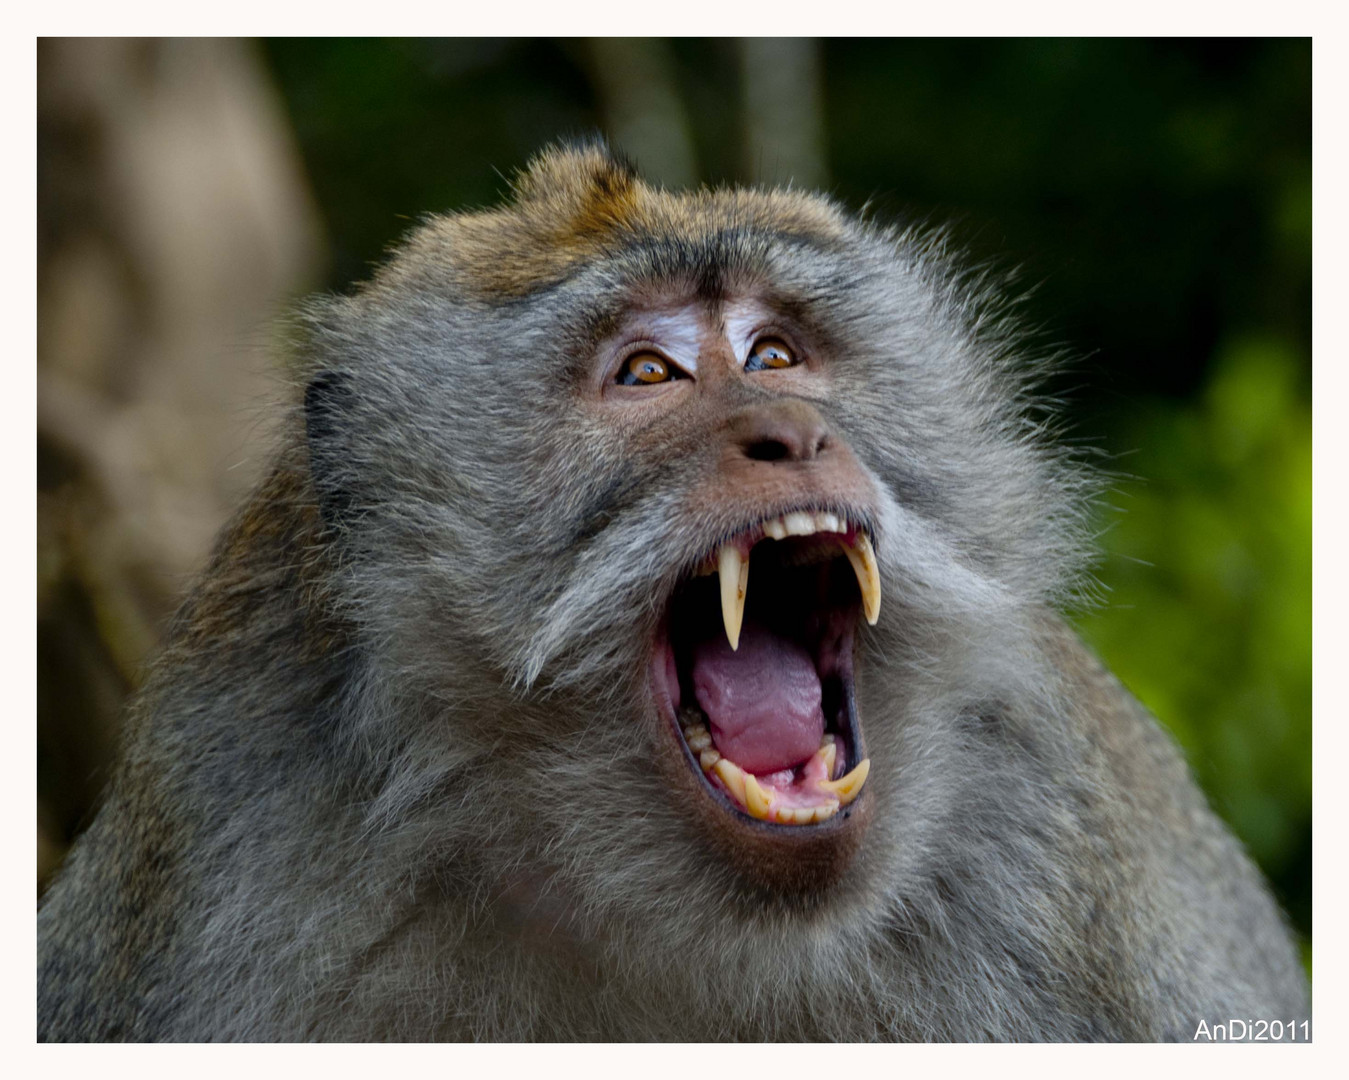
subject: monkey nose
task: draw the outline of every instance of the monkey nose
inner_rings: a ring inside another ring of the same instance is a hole
[[[760,461],[810,461],[822,455],[831,446],[831,436],[825,420],[811,404],[798,400],[785,400],[753,407],[738,414],[731,420],[731,438],[747,458]]]

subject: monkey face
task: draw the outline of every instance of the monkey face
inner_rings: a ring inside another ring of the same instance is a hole
[[[938,752],[937,719],[1001,690],[982,681],[1019,632],[1014,620],[1060,588],[1078,548],[1076,476],[1043,449],[1004,359],[998,322],[930,244],[850,218],[826,199],[799,193],[727,191],[677,196],[650,188],[599,151],[545,154],[520,180],[506,208],[432,220],[356,295],[316,307],[309,322],[318,358],[306,399],[309,462],[320,507],[342,549],[341,603],[359,622],[371,666],[398,674],[400,753],[466,789],[445,800],[477,810],[513,852],[532,843],[573,868],[592,905],[708,876],[735,897],[746,877],[782,896],[849,894],[865,905],[869,879],[893,881],[936,815],[904,810],[931,800],[912,755]],[[585,877],[586,865],[605,866],[604,883]]]

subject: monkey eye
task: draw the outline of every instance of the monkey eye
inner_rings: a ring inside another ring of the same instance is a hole
[[[617,383],[628,386],[668,382],[684,376],[668,361],[656,353],[648,350],[635,353],[625,361],[616,378]]]
[[[780,339],[773,337],[765,337],[755,343],[748,356],[744,368],[746,372],[785,368],[796,365],[799,361],[790,348]]]

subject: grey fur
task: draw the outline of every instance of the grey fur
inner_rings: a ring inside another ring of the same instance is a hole
[[[355,295],[313,302],[301,320],[296,409],[274,474],[226,532],[128,720],[123,759],[102,812],[74,849],[39,913],[39,1036],[50,1039],[1187,1039],[1203,1020],[1307,1017],[1306,985],[1281,916],[1247,857],[1206,806],[1169,739],[1051,612],[1082,585],[1090,478],[1034,422],[1028,369],[995,290],[955,269],[939,240],[875,226],[802,196],[837,232],[766,227],[730,196],[706,196],[666,229],[641,229],[513,295],[478,290],[453,219],[431,219]],[[736,522],[688,520],[678,512],[703,450],[694,440],[643,460],[575,401],[576,387],[615,297],[641,282],[705,283],[769,280],[838,356],[826,414],[883,495],[876,531],[885,595],[880,624],[865,631],[857,678],[877,812],[855,861],[831,889],[809,896],[760,890],[716,857],[657,777],[641,677],[657,604],[709,535]],[[553,166],[585,173],[597,152],[554,153]]]

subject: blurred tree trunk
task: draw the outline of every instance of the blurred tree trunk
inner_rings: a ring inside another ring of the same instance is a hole
[[[744,102],[743,174],[759,184],[777,185],[790,183],[798,188],[821,189],[830,182],[826,165],[822,65],[819,42],[808,38],[749,38],[738,41]]]
[[[323,246],[318,217],[279,101],[251,47],[237,41],[41,40],[38,46],[38,875],[39,890],[90,811],[106,775],[123,705],[175,604],[230,509],[258,476],[268,442],[260,417],[276,383],[269,362],[271,320],[284,300],[316,282]]]
[[[656,39],[626,38],[589,38],[580,58],[590,77],[613,147],[627,155],[639,166],[645,178],[672,188],[684,188],[696,184],[699,176],[688,119],[674,76],[674,65],[667,42]]]

